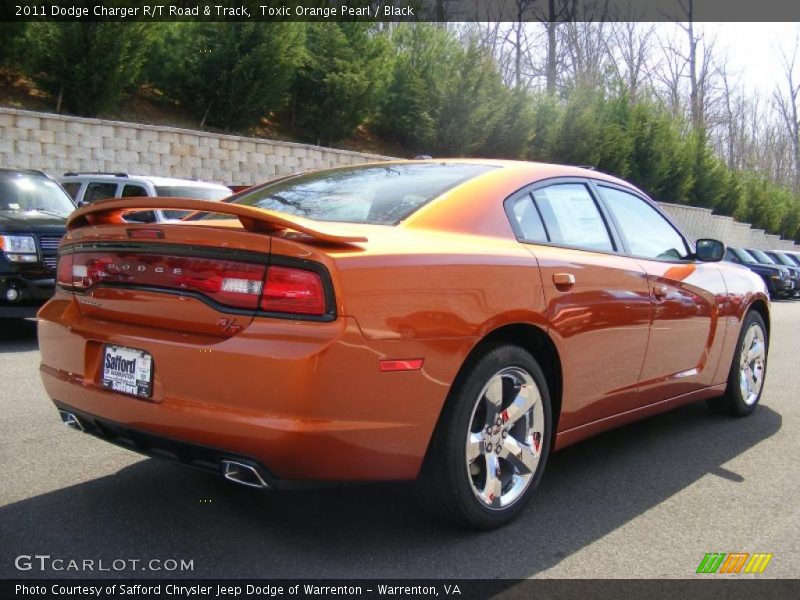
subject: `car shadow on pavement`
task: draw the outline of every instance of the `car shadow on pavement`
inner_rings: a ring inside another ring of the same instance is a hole
[[[37,330],[37,325],[35,320],[31,319],[0,319],[0,353],[34,351],[38,349]]]
[[[110,561],[120,558],[193,559],[195,569],[189,573],[145,573],[141,576],[258,577],[476,577],[505,578],[528,577],[541,572],[663,502],[706,475],[723,476],[735,486],[742,478],[721,466],[780,430],[782,417],[765,405],[745,420],[712,415],[703,404],[695,404],[601,435],[553,455],[539,490],[519,520],[507,526],[501,533],[461,531],[431,520],[415,506],[408,484],[380,484],[298,492],[259,492],[235,486],[219,478],[152,459],[142,460],[113,474],[0,507],[0,539],[4,539],[0,576],[82,576],[74,572],[43,573],[14,571],[13,558],[20,554],[44,553],[56,557]],[[91,454],[106,452],[103,441],[91,440]],[[76,476],[86,477],[86,471],[75,467]]]

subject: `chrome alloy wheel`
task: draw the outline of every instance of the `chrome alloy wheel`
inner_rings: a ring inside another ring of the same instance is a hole
[[[756,323],[752,323],[743,339],[740,355],[740,375],[739,380],[742,400],[748,405],[753,405],[758,398],[763,384],[766,354],[766,347],[762,328]]]
[[[473,492],[485,507],[497,510],[510,506],[521,497],[532,481],[541,457],[545,423],[543,406],[538,387],[529,373],[518,367],[506,367],[492,376],[479,395],[473,409],[466,441],[466,468]]]

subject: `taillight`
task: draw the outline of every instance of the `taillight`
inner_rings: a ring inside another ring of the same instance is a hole
[[[325,315],[325,299],[324,286],[320,275],[316,272],[295,268],[279,266],[269,266],[266,282],[261,299],[261,309],[265,311],[313,315]]]
[[[59,283],[69,286],[78,291],[85,291],[97,285],[126,286],[197,292],[225,306],[251,310],[258,309],[266,266],[235,261],[190,257],[126,253],[105,254],[92,252],[75,254],[70,267],[65,264],[63,269],[59,266]]]
[[[325,287],[319,273],[310,270],[283,266],[272,266],[211,258],[132,253],[81,252],[74,254],[64,254],[59,259],[57,274],[58,284],[76,291],[87,291],[99,285],[126,287],[144,287],[156,290],[172,290],[198,293],[224,306],[255,311],[259,309],[266,312],[316,316],[324,316],[326,311]]]
[[[57,266],[57,282],[59,285],[71,287],[73,284],[73,254],[64,254],[59,256]]]

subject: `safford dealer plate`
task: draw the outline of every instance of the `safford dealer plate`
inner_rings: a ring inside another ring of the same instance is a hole
[[[112,345],[106,345],[104,349],[102,377],[102,386],[118,392],[143,397],[150,397],[152,393],[153,361],[151,355],[145,351]]]

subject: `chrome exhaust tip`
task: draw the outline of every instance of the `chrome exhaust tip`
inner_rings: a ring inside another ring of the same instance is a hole
[[[253,488],[266,489],[270,487],[255,467],[249,464],[224,458],[221,462],[223,476],[230,481]]]
[[[59,410],[60,415],[63,423],[67,426],[78,431],[83,432],[85,431],[83,426],[78,418],[74,414],[64,410]]]

